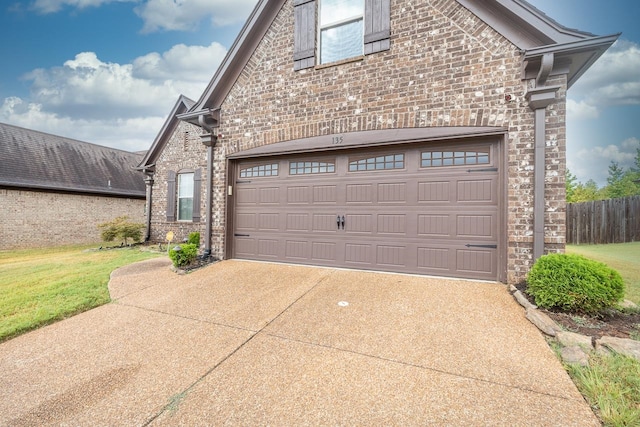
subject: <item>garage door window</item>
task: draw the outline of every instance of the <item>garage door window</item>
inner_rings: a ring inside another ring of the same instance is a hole
[[[335,173],[335,162],[290,162],[290,166],[289,171],[290,175],[316,174],[329,173]]]
[[[274,163],[272,164],[267,164],[257,165],[252,167],[241,169],[239,174],[240,178],[248,178],[261,177],[278,176],[278,163]]]
[[[362,171],[382,170],[399,169],[404,169],[404,154],[392,154],[390,155],[379,156],[349,161],[349,172]]]
[[[488,151],[429,151],[421,153],[421,167],[436,167],[462,165],[467,165],[488,164],[490,161]]]

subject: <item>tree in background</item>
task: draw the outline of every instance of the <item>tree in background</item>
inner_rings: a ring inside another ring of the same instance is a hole
[[[637,152],[634,166],[626,170],[620,167],[617,162],[612,161],[609,167],[609,173],[606,186],[599,188],[596,182],[591,179],[584,183],[578,181],[577,177],[567,169],[565,178],[566,192],[566,201],[569,203],[577,203],[582,202],[640,195],[640,162],[640,147]]]

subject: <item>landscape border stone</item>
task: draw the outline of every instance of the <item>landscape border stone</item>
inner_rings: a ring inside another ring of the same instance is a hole
[[[543,333],[553,338],[563,346],[560,355],[564,363],[588,366],[589,362],[589,355],[594,352],[598,354],[604,352],[609,354],[613,352],[634,358],[640,362],[640,341],[630,339],[607,336],[597,339],[584,335],[563,330],[560,326],[547,315],[539,310],[535,305],[531,304],[521,292],[515,286],[509,285],[510,292],[514,298],[526,311],[526,318]],[[636,308],[639,306],[626,299],[623,303],[625,308]]]

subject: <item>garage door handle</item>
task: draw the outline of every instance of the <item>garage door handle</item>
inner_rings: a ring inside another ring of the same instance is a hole
[[[342,229],[344,229],[345,221],[345,217],[343,216],[337,215],[337,228],[339,231],[342,225]]]
[[[341,218],[341,222],[342,228],[344,231],[345,225],[345,217],[343,216]]]
[[[473,247],[474,248],[484,248],[493,249],[497,249],[497,245],[482,245],[466,244],[465,247],[469,248]]]

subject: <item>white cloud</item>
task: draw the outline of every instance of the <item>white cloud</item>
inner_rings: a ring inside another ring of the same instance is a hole
[[[31,81],[31,96],[29,100],[16,97],[6,98],[0,106],[0,121],[46,132],[127,150],[141,150],[149,147],[180,94],[197,99],[227,52],[218,42],[207,46],[188,46],[180,44],[163,53],[151,53],[135,59],[131,64],[122,64],[102,62],[93,51],[80,53],[60,66],[47,69],[37,69],[27,74],[24,79]]]
[[[635,105],[640,104],[640,55],[640,45],[631,41],[619,40],[606,52],[596,62],[578,81],[569,92],[569,96],[573,99],[579,99],[584,103],[594,108],[612,105]]]
[[[210,46],[187,46],[183,44],[175,45],[168,51],[161,54],[154,52],[135,59],[133,63],[132,75],[136,78],[147,79],[153,81],[165,80],[169,79],[201,83],[210,79],[213,74],[212,70],[216,70],[226,54],[226,48],[217,42],[213,42]]]
[[[567,104],[566,106],[567,110],[568,120],[573,120],[594,119],[598,117],[599,113],[598,109],[594,106],[590,105],[584,101],[576,101],[572,99],[567,99]]]
[[[601,186],[605,185],[608,174],[608,167],[612,161],[617,162],[624,170],[633,166],[636,154],[636,150],[640,147],[640,139],[636,138],[628,138],[618,145],[598,146],[580,149],[573,155],[569,154],[567,165],[571,172],[575,174],[579,181],[584,182],[592,179]]]
[[[179,30],[183,31],[194,30],[196,25],[204,19],[208,18],[214,26],[224,26],[243,22],[258,0],[148,0],[135,8],[135,12],[145,21],[142,32],[147,33],[162,30]]]
[[[114,2],[136,2],[139,0],[36,0],[31,4],[31,8],[37,12],[43,14],[54,13],[60,11],[63,7],[67,6],[75,8],[82,9],[89,7],[97,7]]]

